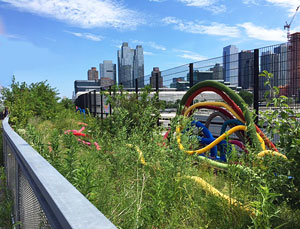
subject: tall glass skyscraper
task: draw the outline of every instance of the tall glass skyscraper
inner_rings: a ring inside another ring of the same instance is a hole
[[[144,60],[143,49],[141,45],[136,46],[136,49],[131,49],[126,41],[122,45],[120,50],[118,50],[118,78],[119,84],[121,84],[126,88],[135,87],[135,79],[138,79],[138,86],[143,88],[144,84]]]
[[[224,70],[223,73],[223,77],[225,82],[230,82],[231,86],[232,85],[238,86],[238,48],[234,45],[230,45],[223,48],[223,66]]]

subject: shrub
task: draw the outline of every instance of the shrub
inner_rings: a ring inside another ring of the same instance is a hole
[[[33,83],[28,85],[24,82],[22,83],[16,82],[14,77],[13,77],[11,89],[5,88],[2,92],[4,100],[5,106],[8,107],[10,114],[10,122],[13,126],[16,125],[21,128],[25,127],[28,122],[29,118],[37,116],[44,120],[50,119],[54,117],[58,111],[57,106],[57,101],[58,99],[56,90],[49,85],[46,81],[37,83]]]

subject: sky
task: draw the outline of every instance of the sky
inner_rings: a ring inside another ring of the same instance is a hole
[[[61,96],[71,98],[74,90],[74,80],[87,80],[87,70],[95,66],[99,71],[99,64],[106,60],[111,60],[117,64],[117,51],[123,42],[128,42],[131,49],[138,45],[142,45],[144,50],[145,75],[150,74],[154,66],[163,70],[193,62],[221,56],[223,47],[231,44],[237,46],[241,51],[286,42],[286,31],[283,27],[286,22],[290,22],[300,1],[298,0],[133,0],[0,0],[0,85],[9,87],[13,74],[17,81],[29,83],[47,80],[50,85],[58,90]],[[291,32],[300,31],[300,15],[296,15],[291,25]]]

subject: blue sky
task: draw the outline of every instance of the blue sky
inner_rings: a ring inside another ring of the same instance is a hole
[[[117,64],[117,51],[123,41],[129,42],[129,46],[134,47],[139,44],[143,46],[145,58],[145,75],[149,74],[153,67],[157,66],[162,70],[188,63],[206,59],[221,56],[223,47],[233,43],[241,50],[252,49],[264,46],[286,42],[286,32],[283,28],[285,21],[290,21],[300,1],[296,0],[185,0],[124,0],[120,1],[110,0],[0,0],[0,85],[9,86],[13,74],[18,81],[30,83],[47,80],[52,87],[56,87],[61,96],[66,96],[71,98],[74,87],[74,80],[80,80],[87,79],[87,70],[94,66],[99,68],[99,63],[105,60],[112,60]],[[291,26],[291,32],[300,31],[300,15],[297,15]]]

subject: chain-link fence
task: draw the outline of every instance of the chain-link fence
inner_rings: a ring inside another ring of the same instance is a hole
[[[8,117],[3,122],[3,144],[4,162],[7,179],[7,184],[12,196],[13,202],[12,222],[19,228],[45,228],[116,228],[108,219],[81,194],[38,153],[19,136],[14,131],[8,124]]]

